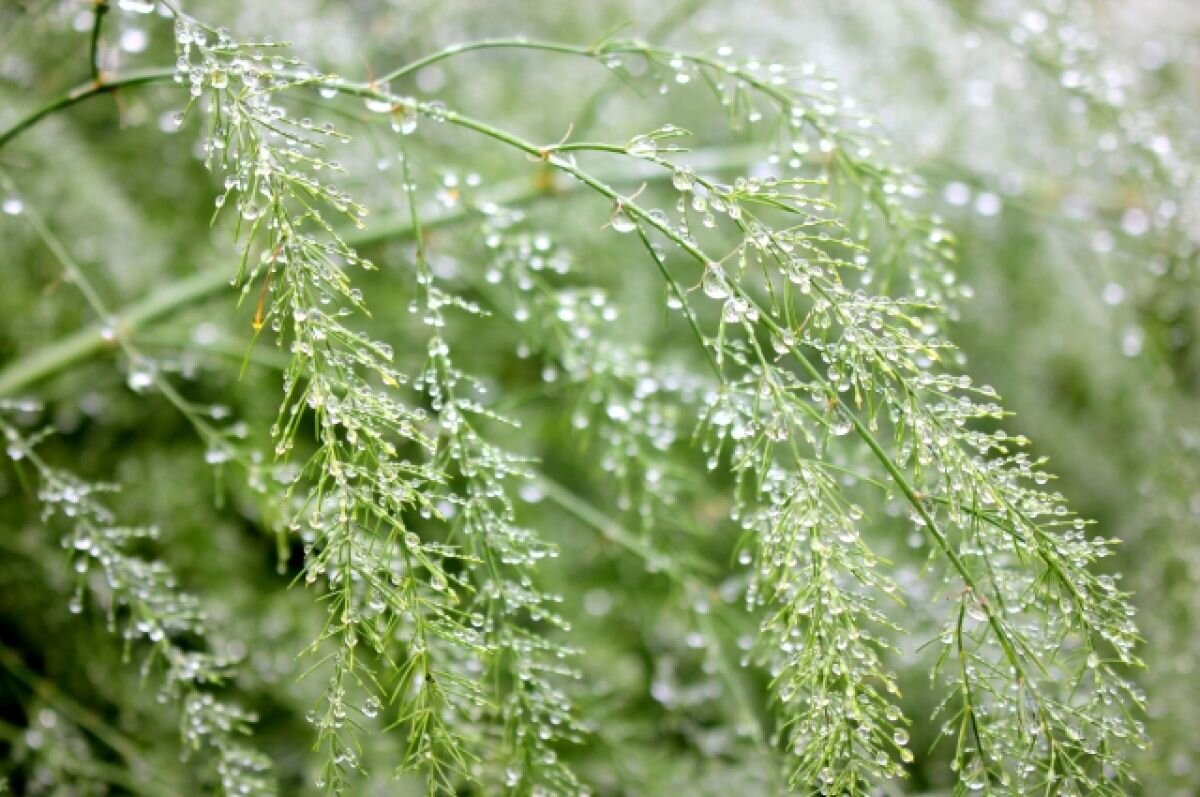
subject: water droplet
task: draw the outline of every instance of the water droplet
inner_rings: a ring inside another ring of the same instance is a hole
[[[1137,207],[1133,207],[1126,210],[1123,214],[1121,222],[1122,230],[1128,235],[1134,237],[1138,237],[1145,234],[1148,230],[1150,225],[1150,221],[1147,213],[1142,209]]]
[[[1002,208],[1002,203],[1000,197],[993,193],[989,192],[982,192],[976,197],[974,205],[976,211],[980,216],[990,217],[999,214]]]
[[[943,193],[944,198],[948,204],[958,207],[962,207],[969,203],[972,195],[971,187],[961,182],[951,182],[945,186]]]
[[[627,233],[636,229],[637,225],[635,221],[629,217],[621,205],[617,204],[610,219],[610,224],[613,229],[620,233]]]
[[[836,436],[843,436],[849,433],[852,429],[853,425],[849,417],[844,412],[836,412],[829,422],[829,429],[832,434]]]
[[[639,135],[631,139],[626,146],[626,150],[631,156],[647,158],[654,157],[657,153],[657,144],[655,140],[645,135]]]
[[[694,172],[688,167],[679,167],[674,172],[672,176],[672,182],[674,187],[680,191],[690,191],[694,183]]]
[[[711,415],[711,421],[714,426],[721,427],[727,427],[734,421],[734,414],[728,408],[720,407]]]
[[[152,13],[155,9],[157,3],[152,0],[120,0],[118,5],[121,10],[140,14],[147,14]]]
[[[206,463],[213,465],[218,465],[229,461],[230,455],[228,449],[221,447],[214,447],[207,450],[204,456]]]
[[[146,32],[138,28],[127,28],[121,32],[118,43],[119,48],[124,51],[130,53],[138,53],[142,52],[147,48],[149,41]]]
[[[415,100],[408,99],[397,104],[392,115],[391,125],[393,130],[403,135],[410,135],[417,129],[419,118]]]
[[[619,423],[627,421],[631,418],[629,409],[624,405],[617,403],[610,403],[606,408],[606,413],[610,419]]]
[[[724,304],[722,310],[722,319],[727,323],[738,323],[743,319],[747,302],[738,298],[730,298]]]
[[[1135,326],[1131,326],[1126,328],[1122,334],[1121,341],[1121,349],[1124,355],[1128,357],[1136,357],[1141,353],[1144,342],[1144,331],[1139,327]]]
[[[714,263],[710,263],[706,269],[702,281],[702,288],[705,294],[710,298],[718,300],[728,298],[730,294],[723,272],[718,264]]]
[[[22,200],[16,197],[8,197],[0,204],[0,208],[5,214],[14,216],[19,215],[24,211],[24,204]]]
[[[155,380],[155,370],[153,364],[143,362],[133,366],[129,372],[127,378],[127,383],[130,389],[136,392],[143,392],[152,386]]]
[[[108,318],[103,323],[99,331],[100,336],[103,341],[107,343],[112,343],[116,341],[118,333],[118,321],[114,318]]]
[[[369,97],[363,102],[368,111],[375,113],[389,113],[392,109],[392,102],[386,99],[375,97]]]
[[[794,347],[796,342],[794,333],[789,329],[784,329],[777,335],[773,335],[771,339],[772,348],[778,354],[782,355],[787,353]]]

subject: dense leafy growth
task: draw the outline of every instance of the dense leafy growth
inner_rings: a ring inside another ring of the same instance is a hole
[[[556,39],[475,37],[450,25],[479,9],[378,9],[368,44],[355,39],[353,10],[302,5],[287,21],[216,5],[192,17],[173,2],[18,3],[0,11],[0,193],[10,282],[0,340],[0,430],[6,438],[0,673],[7,785],[27,794],[629,794],[694,793],[1115,795],[1189,793],[1198,728],[1186,709],[1195,650],[1194,435],[1185,410],[1196,386],[1190,309],[1197,231],[1187,114],[1162,100],[1189,91],[1186,53],[1148,37],[1129,62],[1107,17],[1080,4],[848,3],[796,40],[784,7],[761,2],[762,19],[781,21],[765,51],[827,42],[829,66],[756,59],[706,33],[702,3],[682,2],[645,39],[554,10]],[[861,42],[893,42],[915,61],[887,79],[967,85],[963,143],[913,94],[895,102],[896,136],[947,135],[912,157],[826,70],[883,71]],[[1061,491],[1041,454],[1016,429],[1042,431],[1068,471]],[[1011,87],[1029,131],[987,128]],[[967,372],[1011,386],[1029,421],[1008,420],[997,390]],[[972,76],[975,49],[1003,64],[994,80]],[[1086,306],[1097,335],[1066,335]],[[1096,526],[1068,506],[1075,494],[1106,523]],[[1139,631],[1135,602],[1156,605]],[[695,24],[699,48],[674,30]]]

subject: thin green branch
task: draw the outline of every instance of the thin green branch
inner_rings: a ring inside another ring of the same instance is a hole
[[[379,82],[387,82],[404,77],[430,65],[464,53],[483,50],[506,49],[531,50],[589,57],[595,57],[598,53],[596,49],[564,43],[534,41],[518,38],[481,40],[463,44],[453,45],[400,67],[379,78]]]
[[[0,397],[12,396],[34,384],[113,346],[110,330],[116,329],[131,334],[159,320],[172,317],[180,310],[208,298],[228,286],[228,269],[212,269],[167,284],[144,299],[131,304],[110,320],[103,323],[95,323],[30,354],[0,371]]]
[[[104,18],[110,10],[109,0],[93,0],[93,24],[90,37],[90,54],[91,76],[93,81],[98,84],[102,82],[101,76],[100,53],[100,39]]]
[[[113,92],[124,88],[154,83],[171,81],[175,73],[174,68],[154,68],[142,70],[133,70],[106,80],[94,79],[75,88],[22,118],[0,133],[0,149],[44,119],[60,111],[71,107],[87,99]]]

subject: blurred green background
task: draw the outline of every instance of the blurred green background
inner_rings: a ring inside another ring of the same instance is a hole
[[[249,37],[272,36],[323,70],[365,78],[458,41],[515,35],[587,44],[612,31],[694,51],[728,45],[737,56],[815,63],[884,123],[895,159],[926,179],[925,209],[943,216],[959,242],[959,277],[975,294],[957,306],[951,332],[975,381],[995,385],[1015,415],[1008,428],[1032,438],[1074,507],[1122,543],[1111,566],[1134,594],[1146,643],[1149,748],[1137,767],[1146,795],[1200,794],[1200,536],[1196,246],[1200,238],[1200,183],[1196,178],[1200,99],[1200,6],[1190,0],[996,2],[805,0],[550,3],[533,0],[384,0],[242,4],[213,0],[189,11]],[[130,364],[111,347],[34,379],[3,382],[27,357],[97,321],[23,217],[34,208],[92,277],[110,307],[125,307],[200,273],[235,266],[236,250],[227,227],[208,227],[216,185],[195,154],[196,122],[174,129],[183,91],[166,85],[100,97],[51,119],[0,152],[11,186],[1,188],[0,382],[6,395],[42,402],[23,422],[56,427],[44,456],[87,477],[124,486],[111,502],[119,516],[164,527],[159,553],[204,601],[223,650],[247,657],[235,689],[261,716],[255,739],[274,759],[283,794],[306,794],[313,781],[309,728],[302,718],[322,684],[297,680],[297,654],[319,630],[323,614],[302,589],[286,590],[265,504],[236,471],[205,463],[204,445],[169,403],[125,386]],[[68,613],[75,576],[17,468],[0,466],[0,750],[12,782],[29,794],[199,794],[200,767],[180,763],[174,714],[157,703],[98,612]],[[589,689],[580,702],[599,732],[572,756],[601,794],[760,793],[763,762],[733,730],[738,720],[712,696],[714,677],[688,642],[687,596],[560,508],[534,497],[522,511],[565,549],[545,577],[570,605]],[[663,94],[624,87],[594,64],[541,54],[491,53],[463,56],[419,72],[403,91],[449,103],[539,141],[556,142],[573,122],[576,138],[618,141],[669,122],[701,132],[706,146],[738,170],[752,169],[743,133],[727,131],[708,99],[675,87]],[[546,230],[572,252],[577,274],[611,291],[623,313],[617,336],[690,368],[698,362],[678,327],[664,322],[660,278],[601,231],[610,210],[583,196],[538,200],[527,163],[426,124],[410,143],[425,187],[480,178],[478,192],[529,194],[529,230]],[[278,354],[260,340],[244,376],[238,374],[251,337],[249,305],[237,308],[231,291],[209,290],[134,336],[196,406],[220,406],[213,420],[261,451],[278,401]],[[469,340],[463,360],[497,386],[525,425],[513,445],[546,461],[546,470],[606,511],[620,515],[621,500],[570,426],[575,396],[544,381],[541,368],[516,356],[521,334],[499,321]],[[88,77],[89,3],[0,0],[0,129]],[[403,204],[387,133],[360,125],[361,109],[344,107],[335,118],[356,140],[341,153],[347,189],[383,220]],[[403,352],[410,284],[397,277],[412,242],[385,239],[364,248],[383,270],[361,285],[376,313],[371,326],[419,366],[422,350]],[[174,62],[169,21],[113,12],[102,40],[105,63],[114,70]],[[728,561],[736,538],[717,533],[722,498],[699,484],[678,530],[715,562]],[[917,724],[913,776],[894,793],[945,793],[945,750],[925,752],[933,733]],[[408,793],[389,777],[395,742],[376,734],[361,794]],[[901,673],[910,715],[928,717],[934,699],[916,670]],[[433,233],[451,251],[478,245],[447,228]],[[885,541],[902,526],[881,521],[870,532]]]

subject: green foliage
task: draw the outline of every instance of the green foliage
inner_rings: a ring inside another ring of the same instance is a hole
[[[264,793],[597,794],[746,791],[767,794],[1122,794],[1187,789],[1190,772],[1168,753],[1200,738],[1155,687],[1158,656],[1172,686],[1194,663],[1195,552],[1165,550],[1192,522],[1194,441],[1159,421],[1115,465],[1114,488],[1139,511],[1115,512],[1085,486],[1095,467],[1047,407],[1094,401],[1092,383],[1032,390],[1042,327],[1071,324],[1071,307],[1038,307],[1038,295],[1070,276],[1021,273],[1021,247],[1079,246],[1041,226],[1038,189],[987,175],[993,158],[900,165],[878,122],[815,65],[737,58],[733,48],[675,49],[580,22],[579,45],[523,37],[471,39],[439,49],[414,36],[415,57],[395,70],[355,81],[270,27],[254,40],[164,3],[124,1],[79,13],[92,79],[59,97],[42,87],[0,122],[5,233],[36,268],[19,269],[12,292],[28,302],[57,274],[87,305],[87,321],[56,295],[7,316],[0,345],[0,424],[12,463],[0,492],[12,518],[9,550],[39,575],[4,566],[4,595],[38,596],[0,639],[9,784],[28,793]],[[1114,249],[1114,228],[1156,250],[1153,281],[1103,284],[1102,300],[1113,307],[1137,289],[1140,318],[1124,322],[1108,382],[1131,390],[1151,379],[1162,418],[1184,417],[1191,372],[1186,311],[1166,300],[1170,285],[1193,286],[1192,169],[1166,131],[1187,121],[1125,106],[1127,89],[1065,9],[913,3],[874,15],[853,5],[829,14],[828,41],[855,41],[900,12],[996,45],[1074,102],[1065,131],[1046,123],[1047,155],[1096,129],[1123,159],[1076,187],[1063,212],[1093,257]],[[1011,425],[995,387],[972,379],[953,337],[1014,389],[1067,461],[1070,488],[1052,489],[1047,463]],[[544,99],[574,100],[574,118],[488,79],[489,62],[524,65],[498,74],[552,83]],[[1166,590],[1169,616],[1147,618],[1145,651],[1122,572],[1150,596]],[[1108,214],[1077,211],[1108,177],[1145,201]],[[1067,505],[1077,491],[1136,548],[1113,565],[1117,545]],[[69,36],[55,13],[22,8],[0,12],[50,42]],[[938,214],[938,194],[952,214],[970,202],[984,221],[1004,211],[1003,229]],[[38,628],[38,616],[81,615],[63,639]],[[1071,179],[1036,155],[1025,166],[1040,179]],[[965,66],[933,61],[930,77],[957,81]],[[12,32],[5,41],[34,69],[40,58]],[[582,74],[600,75],[581,104],[570,83]],[[132,130],[117,132],[104,98],[113,96]],[[92,636],[92,606],[121,640]],[[88,664],[72,663],[70,638],[95,648]],[[121,525],[116,517],[152,518],[169,532]],[[1137,408],[1095,409],[1097,424]],[[658,34],[696,11],[685,3]],[[1166,661],[1179,634],[1191,647]]]

